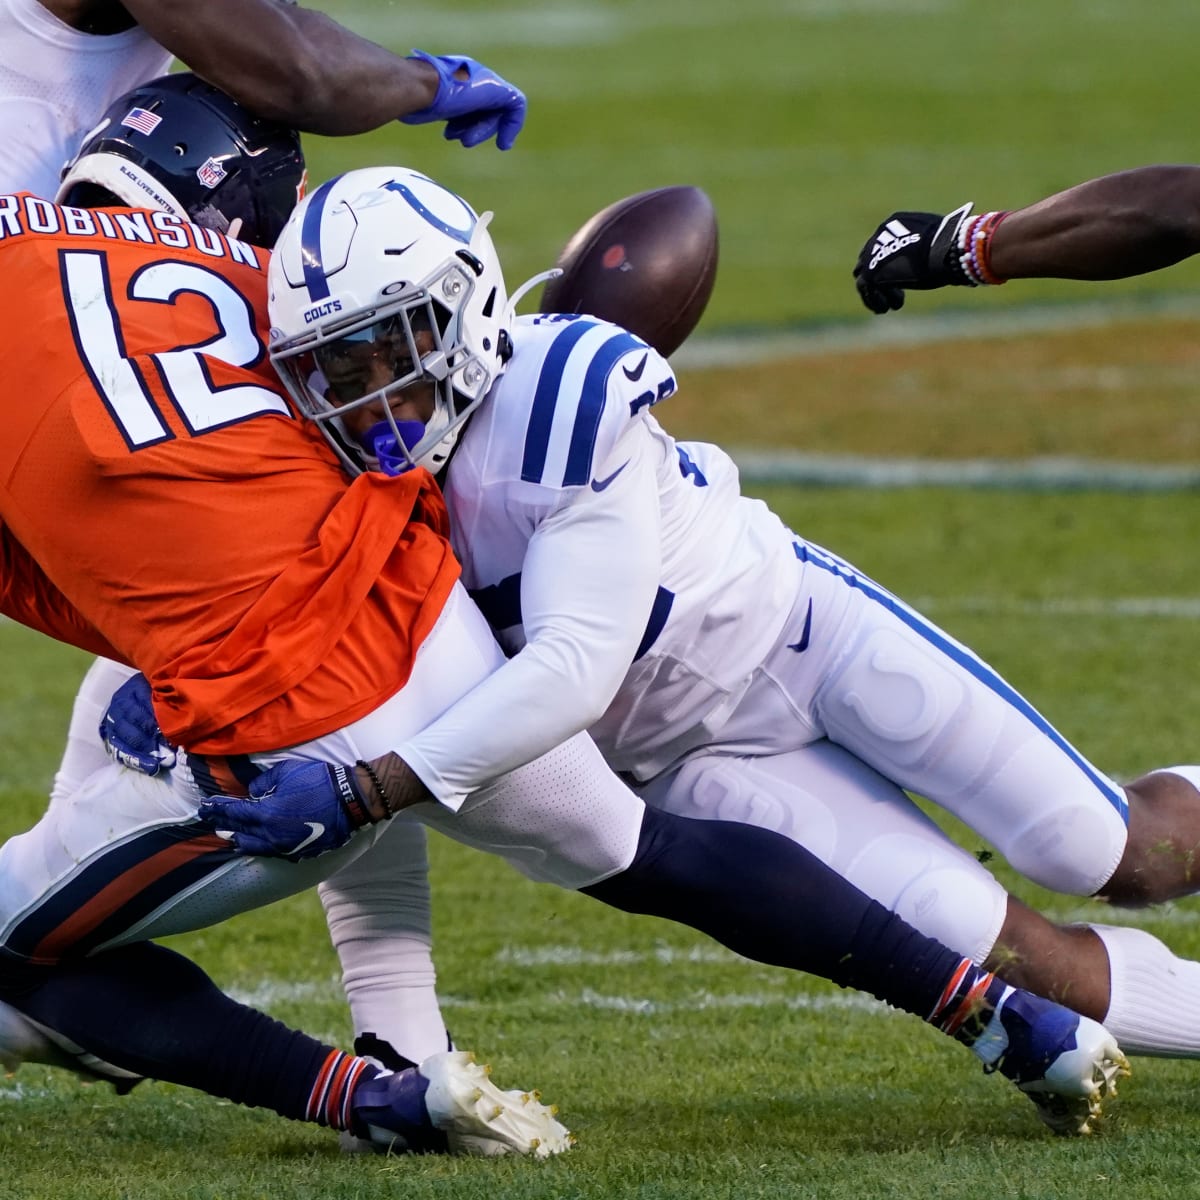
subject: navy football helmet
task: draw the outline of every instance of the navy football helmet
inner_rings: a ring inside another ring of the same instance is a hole
[[[230,97],[188,72],[162,76],[130,91],[115,101],[88,135],[73,159],[66,165],[55,200],[60,204],[88,208],[118,205],[162,210],[254,245],[270,248],[304,191],[305,167],[298,133],[255,116]]]

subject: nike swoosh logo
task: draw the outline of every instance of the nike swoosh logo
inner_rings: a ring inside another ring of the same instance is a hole
[[[591,482],[591,487],[593,491],[598,493],[606,490],[629,464],[629,459],[606,478],[602,480],[598,479]]]
[[[623,373],[630,382],[637,382],[643,374],[648,361],[648,353],[642,357],[640,362],[631,370],[627,367],[622,366]]]
[[[311,831],[308,836],[288,852],[294,855],[325,834],[325,825],[318,822],[309,821],[304,823]]]
[[[788,645],[788,648],[798,653],[805,651],[809,647],[812,618],[812,611],[813,603],[811,597],[808,604],[806,617],[800,638],[797,642]]]

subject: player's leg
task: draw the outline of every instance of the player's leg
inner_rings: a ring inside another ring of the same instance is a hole
[[[638,789],[649,804],[686,816],[745,821],[773,829],[803,844],[850,882],[922,931],[1016,985],[1066,1005],[1105,1024],[1128,1053],[1200,1057],[1200,964],[1175,957],[1159,940],[1140,931],[1057,925],[1008,895],[991,873],[938,829],[901,790],[840,747],[823,741],[783,754],[750,758],[712,754],[697,756]]]
[[[267,1107],[286,1117],[348,1131],[385,1149],[478,1154],[533,1153],[543,1156],[566,1149],[571,1140],[551,1110],[524,1092],[500,1092],[468,1055],[440,1053],[403,1072],[386,1072],[364,1057],[347,1054],[288,1027],[222,993],[194,963],[159,946],[143,942],[50,966],[0,961],[0,996],[64,1045],[87,1050],[135,1075],[183,1084],[249,1107]]]
[[[1048,888],[1080,895],[1101,894],[1121,904],[1146,904],[1196,892],[1200,885],[1193,863],[1200,846],[1200,767],[1184,766],[1146,775],[1125,789],[1096,768],[1017,691],[971,651],[852,567],[822,549],[803,543],[804,589],[814,595],[827,630],[820,642],[814,615],[813,654],[802,664],[777,655],[780,673],[796,676],[784,684],[795,696],[811,697],[817,726],[891,779],[947,808],[990,840],[1021,873]]]
[[[236,855],[230,843],[199,823],[195,814],[200,797],[183,762],[168,775],[150,778],[111,762],[96,772],[73,795],[54,802],[35,826],[0,845],[0,949],[19,960],[42,962],[204,927],[311,887],[368,848],[375,836],[372,832],[321,858],[300,863]]]
[[[133,669],[105,659],[95,659],[85,674],[73,704],[63,756],[54,778],[50,799],[52,804],[64,802],[91,774],[107,765],[108,760],[98,732],[101,720],[114,691],[131,676]],[[0,1001],[0,1066],[14,1071],[21,1062],[37,1062],[74,1071],[83,1078],[109,1080],[123,1091],[137,1083],[140,1077],[95,1059],[78,1056],[64,1049],[18,1011]]]
[[[451,1048],[436,994],[436,975],[431,952],[431,915],[425,828],[414,821],[393,820],[371,850],[332,875],[318,887],[332,940],[341,964],[343,984],[350,1006],[357,1052],[375,1057],[389,1066],[420,1062],[427,1056]]]
[[[1007,895],[1000,883],[978,860],[947,837],[902,790],[841,747],[822,740],[789,752],[751,757],[710,752],[693,756],[681,765],[636,788],[648,805],[684,816],[745,822],[771,829],[803,845],[848,881],[923,932],[981,964],[988,958],[1005,922]]]
[[[78,789],[94,772],[107,764],[108,760],[99,733],[100,724],[114,692],[133,675],[134,669],[101,657],[93,662],[82,680],[73,705],[63,755],[52,786],[51,803],[64,801]]]
[[[781,687],[808,706],[820,731],[899,785],[951,811],[999,850],[1018,871],[1045,887],[1077,895],[1095,895],[1111,879],[1126,850],[1128,802],[1124,790],[1085,759],[1033,706],[975,654],[849,565],[815,546],[803,544],[803,588],[815,599],[810,650],[795,664],[777,652],[770,666]]]
[[[1125,790],[1129,801],[1128,844],[1116,871],[1100,891],[1114,903],[1136,906],[1189,895],[1200,889],[1200,869],[1196,866],[1200,855],[1200,766],[1186,765],[1158,769],[1127,784]]]
[[[1002,1072],[1024,1084],[1044,1079],[1048,1061],[1057,1061],[1067,1041],[1085,1048],[1054,1080],[1054,1088],[1072,1092],[1073,1105],[1061,1119],[1071,1128],[1080,1129],[1123,1062],[1105,1030],[1056,1005],[1019,991],[1008,1010],[1006,985],[959,954],[920,933],[849,884],[794,841],[768,830],[732,821],[701,821],[648,809],[605,768],[592,742],[581,736],[475,794],[457,814],[432,804],[416,805],[408,812],[463,843],[501,855],[531,878],[574,888],[619,909],[662,917],[694,927],[748,958],[824,976],[844,986],[866,990],[895,1006],[919,1015],[972,1047],[986,1061],[998,1062]],[[1005,1012],[1035,1034],[998,1033]]]

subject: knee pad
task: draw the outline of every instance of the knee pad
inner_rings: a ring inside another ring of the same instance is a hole
[[[797,841],[859,889],[925,933],[980,962],[989,953],[1003,922],[1008,901],[1004,889],[977,860],[939,830],[901,790],[842,748],[824,741],[783,754],[749,759],[712,755],[696,757],[674,772],[644,785],[640,792],[649,805],[685,816],[732,820],[767,828]]]
[[[804,785],[802,772],[783,781],[764,772],[761,765],[765,760],[707,754],[690,760],[677,769],[638,788],[638,794],[653,807],[682,816],[702,819],[734,821],[754,825],[802,842],[819,857],[826,858],[837,838],[827,806]]]
[[[1072,895],[1089,896],[1098,892],[1112,875],[1121,859],[1127,841],[1127,828],[1121,817],[1109,805],[1090,803],[1062,804],[1046,813],[1037,815],[1026,825],[1013,831],[1003,849],[1011,865],[1024,876],[1043,887]]]
[[[933,938],[978,964],[986,959],[997,939],[1007,913],[1007,893],[1000,883],[970,855],[948,841],[941,845],[895,833],[875,839],[844,874],[848,879],[925,935]]]

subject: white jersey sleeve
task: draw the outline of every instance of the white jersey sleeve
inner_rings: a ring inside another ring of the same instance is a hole
[[[513,657],[447,713],[397,749],[442,802],[455,802],[493,777],[529,761],[592,724],[608,707],[651,624],[661,569],[657,449],[645,416],[653,404],[674,392],[674,375],[665,360],[632,334],[592,318],[522,318],[514,332],[514,357],[491,397],[472,418],[450,464],[445,487],[466,584]]]
[[[61,168],[112,102],[125,91],[166,72],[173,56],[137,26],[120,33],[100,36],[84,33],[67,26],[35,0],[0,0],[0,183],[0,194],[26,190],[52,199],[58,185]]]

